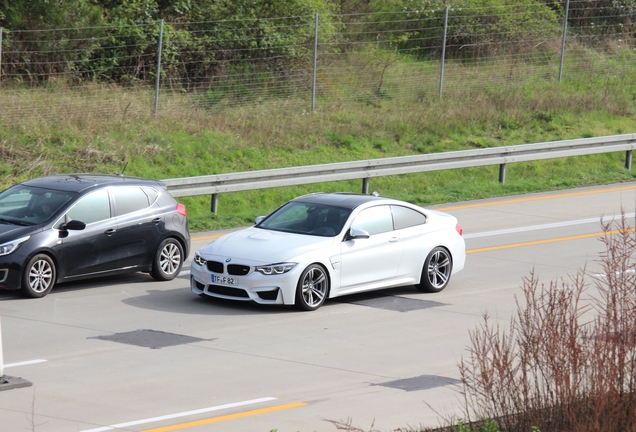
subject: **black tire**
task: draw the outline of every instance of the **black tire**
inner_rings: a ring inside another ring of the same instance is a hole
[[[182,246],[176,239],[168,238],[163,241],[158,247],[153,260],[152,270],[151,270],[150,274],[155,280],[162,281],[166,281],[173,280],[179,273],[184,261],[184,254]]]
[[[420,283],[416,287],[419,291],[433,293],[441,292],[448,284],[452,271],[452,258],[449,251],[442,247],[435,247],[428,255],[424,263]]]
[[[312,311],[316,310],[324,303],[328,296],[329,290],[329,278],[325,269],[321,266],[317,264],[312,264],[305,269],[301,275],[298,282],[296,292],[296,299],[295,304],[298,309],[305,311]]]
[[[47,254],[38,254],[31,258],[25,267],[22,279],[22,292],[24,296],[31,298],[41,298],[47,295],[52,289],[56,281],[56,269],[53,261]]]

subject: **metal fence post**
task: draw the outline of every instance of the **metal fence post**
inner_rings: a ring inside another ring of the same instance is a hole
[[[156,82],[155,92],[154,111],[154,117],[156,120],[158,108],[159,86],[160,84],[161,64],[162,45],[163,33],[163,29],[164,21],[165,20],[161,19],[160,24],[159,35],[158,50],[157,59]]]
[[[627,152],[626,150],[625,167],[627,170],[631,170],[632,162],[632,150],[628,150]]]
[[[369,178],[363,178],[362,181],[362,194],[369,194]]]
[[[441,58],[440,81],[439,88],[439,98],[442,99],[443,83],[444,72],[445,62],[445,56],[447,36],[447,32],[448,20],[449,10],[450,6],[446,6],[445,11],[444,21],[443,34],[442,53]]]
[[[565,50],[566,44],[567,22],[568,22],[569,8],[570,0],[567,0],[565,13],[564,20],[562,40],[561,54],[559,70],[559,75],[558,82],[561,83],[564,61]]]
[[[0,87],[1,89],[2,81],[2,51],[3,33],[3,29],[4,28],[0,27]],[[2,376],[1,372],[0,375],[1,376]]]
[[[315,18],[315,26],[314,39],[313,62],[312,87],[312,94],[311,109],[313,113],[315,106],[316,81],[317,67],[317,61],[318,39],[318,31],[319,19],[319,15],[316,11]]]

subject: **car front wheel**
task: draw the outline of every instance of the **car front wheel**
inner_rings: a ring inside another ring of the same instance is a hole
[[[155,280],[162,281],[168,281],[174,279],[179,273],[184,261],[183,253],[183,249],[181,245],[177,240],[169,238],[164,240],[159,246],[154,257],[152,269],[150,273]]]
[[[416,287],[419,291],[435,293],[442,291],[447,285],[450,279],[452,268],[452,259],[448,250],[441,247],[435,247],[428,255],[424,263],[420,283]]]
[[[296,305],[300,310],[311,311],[318,309],[326,300],[329,290],[329,281],[328,276],[325,270],[321,265],[313,264],[306,268],[300,276],[296,291]]]
[[[56,270],[55,265],[50,257],[44,254],[39,254],[31,258],[27,264],[23,275],[22,286],[22,292],[26,297],[35,298],[40,298],[45,296],[50,292],[54,285],[56,280]]]

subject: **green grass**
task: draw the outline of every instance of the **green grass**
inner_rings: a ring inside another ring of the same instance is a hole
[[[148,102],[152,100],[147,90],[111,89],[102,95],[96,110],[81,95],[70,89],[5,91],[0,92],[0,106],[8,107],[0,115],[0,187],[35,176],[65,172],[120,173],[127,163],[126,174],[160,179],[193,176],[500,146],[636,132],[636,73],[623,67],[610,77],[601,72],[557,83],[552,80],[534,79],[532,83],[500,83],[472,87],[449,84],[441,101],[433,84],[418,91],[403,92],[395,77],[385,76],[386,88],[382,96],[344,97],[345,91],[320,94],[315,112],[307,111],[307,101],[270,99],[256,105],[201,109],[191,106],[191,97],[183,94],[163,94],[158,118],[154,120]],[[636,172],[624,170],[624,153],[617,153],[507,165],[506,184],[498,184],[498,166],[433,172],[371,179],[370,188],[384,195],[424,205],[634,180]],[[319,191],[361,191],[361,180],[221,194],[218,215],[210,213],[210,196],[179,199],[188,207],[192,231],[240,226],[251,223],[256,215],[266,214],[296,195]],[[449,77],[473,76],[481,71],[450,66]],[[32,105],[32,114],[10,117],[12,107]],[[71,108],[50,114],[50,104],[68,103]],[[397,78],[411,64],[394,66]]]

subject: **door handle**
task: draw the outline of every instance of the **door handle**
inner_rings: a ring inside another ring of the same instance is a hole
[[[399,238],[397,237],[393,237],[388,241],[392,243],[395,242],[399,241]]]
[[[157,225],[161,222],[161,218],[157,217],[158,218],[154,218],[152,221],[153,224]]]
[[[105,235],[110,236],[116,232],[116,230],[114,229],[109,229],[104,232]]]

